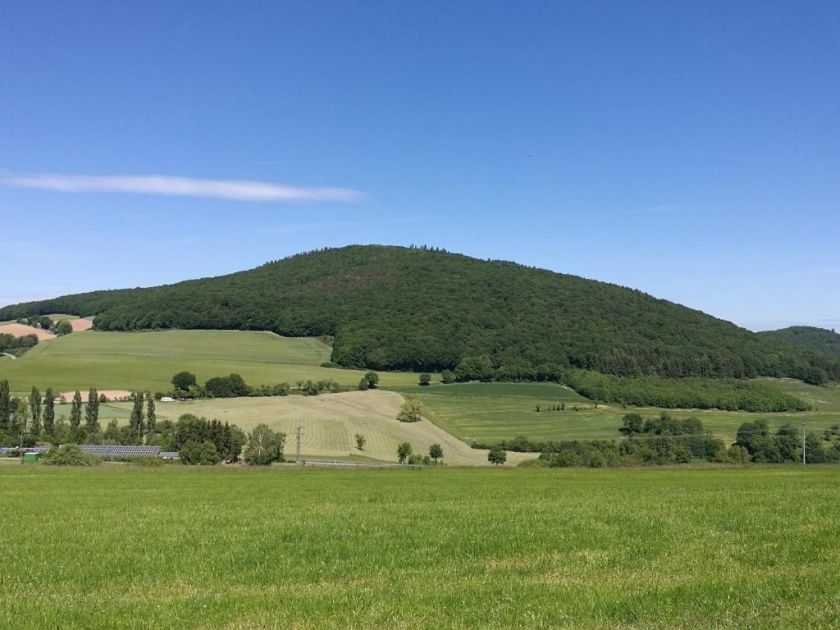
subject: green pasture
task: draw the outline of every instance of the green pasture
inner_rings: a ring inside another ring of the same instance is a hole
[[[330,627],[339,628],[578,627],[582,628],[840,627],[840,541],[838,537],[840,473],[836,467],[780,467],[596,470],[494,469],[348,470],[187,468],[175,465],[153,470],[114,464],[91,469],[51,469],[42,465],[0,464],[0,503],[14,507],[0,511],[0,524],[9,553],[0,576],[2,625],[17,628],[195,628]]]
[[[347,385],[357,385],[364,371],[320,367],[321,363],[329,360],[330,348],[316,338],[285,338],[269,333],[257,332],[187,330],[145,332],[110,332],[86,331],[43,342],[15,361],[7,359],[0,362],[0,379],[8,379],[13,391],[28,392],[33,384],[43,390],[51,386],[55,391],[85,390],[89,388],[162,391],[171,389],[170,378],[181,370],[193,371],[201,382],[211,377],[238,373],[251,385],[308,380],[332,379]],[[381,385],[411,385],[417,381],[416,375],[404,373],[382,374]]]
[[[536,441],[608,438],[616,438],[624,415],[635,411],[646,417],[657,417],[662,410],[655,408],[626,408],[616,405],[595,404],[563,386],[553,384],[471,383],[433,386],[428,388],[398,388],[401,392],[416,395],[425,405],[428,417],[442,428],[465,441],[495,442],[522,435]],[[802,413],[772,413],[762,414],[713,410],[667,410],[676,417],[698,416],[706,427],[725,440],[732,441],[739,426],[744,422],[762,418],[773,428],[788,423],[805,424],[808,430],[818,431],[840,422],[840,388],[813,387],[795,380],[768,380],[772,384],[804,399],[815,407],[814,411]],[[550,407],[565,404],[565,411],[552,411]]]

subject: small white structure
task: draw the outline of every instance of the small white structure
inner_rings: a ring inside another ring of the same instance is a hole
[[[165,396],[160,399],[160,402],[168,403],[169,402],[174,402],[174,398],[166,396]]]

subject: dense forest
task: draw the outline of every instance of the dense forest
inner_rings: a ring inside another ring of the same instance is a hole
[[[840,362],[840,335],[834,331],[815,327],[803,326],[793,326],[783,329],[758,333],[764,338],[779,342],[795,345],[805,349],[822,353]]]
[[[526,370],[546,363],[625,376],[659,375],[668,377],[709,376],[737,377],[788,376],[811,381],[840,380],[840,363],[824,355],[758,335],[697,311],[628,288],[506,262],[475,259],[434,249],[379,246],[352,246],[297,255],[247,271],[152,288],[94,292],[0,308],[0,320],[58,312],[95,316],[95,327],[103,331],[165,328],[270,330],[286,336],[333,336],[333,361],[340,366],[392,370],[454,369],[464,357],[488,355],[496,369],[511,366]]]

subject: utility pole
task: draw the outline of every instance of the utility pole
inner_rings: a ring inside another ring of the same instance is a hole
[[[805,424],[803,421],[802,426],[802,464],[806,466],[806,441]]]
[[[296,464],[300,466],[302,462],[301,459],[301,442],[302,428],[299,424],[296,429]]]

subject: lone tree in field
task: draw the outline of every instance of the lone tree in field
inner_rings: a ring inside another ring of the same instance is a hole
[[[56,327],[56,334],[59,336],[64,336],[73,332],[72,325],[66,320],[61,320]]]
[[[88,395],[88,399],[86,409],[86,428],[89,433],[96,433],[100,430],[99,417],[99,397],[96,388],[90,388]]]
[[[419,385],[422,386],[429,386],[431,381],[431,375],[428,373],[421,373],[419,376]]]
[[[41,395],[38,389],[33,385],[29,400],[30,409],[32,422],[31,427],[31,431],[32,435],[37,437],[41,431],[42,403]]]
[[[407,399],[404,403],[396,419],[401,422],[417,422],[421,420],[424,409],[420,401],[413,399]]]
[[[365,436],[359,433],[355,433],[355,438],[356,448],[360,451],[364,449],[366,442]]]
[[[181,391],[186,392],[192,387],[196,386],[197,383],[195,375],[187,371],[183,371],[173,375],[171,382],[176,391]]]
[[[55,427],[55,417],[54,394],[51,388],[48,388],[45,393],[43,404],[43,430],[45,434],[52,435]]]
[[[370,389],[374,389],[378,386],[379,378],[378,374],[372,371],[368,371],[364,376],[364,377],[368,382]]]
[[[148,436],[154,433],[156,429],[156,413],[154,397],[148,392],[146,392],[146,432]]]
[[[443,457],[443,450],[440,444],[434,443],[429,448],[429,456],[436,464],[439,459]]]
[[[11,407],[10,390],[8,380],[2,380],[0,383],[0,431],[10,432],[11,414]]]
[[[77,390],[74,395],[71,407],[70,418],[70,426],[73,431],[77,430],[81,424],[82,402],[82,398],[80,392]]]
[[[441,382],[444,384],[452,384],[455,380],[455,375],[453,371],[448,369],[446,369],[441,372]]]
[[[399,444],[397,448],[397,454],[399,464],[404,464],[413,453],[413,449],[410,443],[404,442]]]
[[[505,463],[507,456],[506,451],[500,448],[496,447],[490,450],[488,454],[488,461],[493,464],[498,466]]]
[[[269,465],[274,462],[279,461],[283,461],[283,453],[286,434],[274,431],[264,424],[260,424],[249,434],[244,457],[247,463],[253,465]]]
[[[136,392],[132,395],[133,399],[133,404],[129,424],[131,437],[139,443],[142,439],[144,432],[144,427],[143,406],[144,398],[142,393]]]

